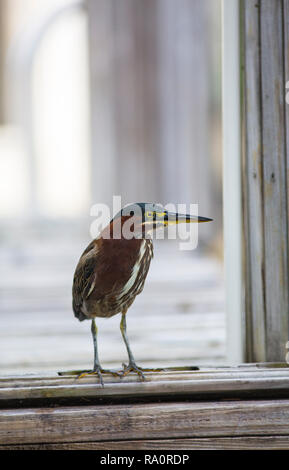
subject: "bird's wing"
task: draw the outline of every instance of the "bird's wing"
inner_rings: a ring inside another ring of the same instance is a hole
[[[82,306],[84,301],[87,300],[94,288],[96,276],[95,272],[96,262],[97,264],[96,256],[97,252],[95,243],[93,241],[87,248],[82,255],[79,261],[74,274],[72,291],[73,301],[73,308],[75,316],[81,320],[86,319],[82,311]]]

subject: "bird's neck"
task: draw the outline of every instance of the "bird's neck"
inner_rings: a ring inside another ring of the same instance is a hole
[[[134,240],[141,240],[147,238],[147,235],[141,226],[133,225],[125,224],[128,220],[117,219],[116,221],[112,221],[101,231],[100,237],[105,240],[106,239],[129,241]]]

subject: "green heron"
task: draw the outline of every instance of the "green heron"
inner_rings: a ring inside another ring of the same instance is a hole
[[[103,386],[102,372],[111,372],[123,377],[130,372],[136,372],[141,380],[144,380],[143,369],[137,366],[130,348],[126,328],[126,314],[128,309],[132,304],[136,296],[142,292],[153,254],[153,247],[151,236],[153,230],[173,224],[198,222],[206,222],[212,220],[208,218],[169,212],[159,205],[148,203],[137,203],[125,207],[118,213],[102,231],[99,236],[90,243],[81,256],[76,268],[73,281],[73,307],[74,315],[81,321],[88,319],[92,320],[91,326],[94,348],[94,365],[92,370],[80,373],[80,377],[89,374],[96,374]],[[120,330],[128,353],[128,365],[123,364],[123,369],[119,372],[106,370],[101,367],[98,356],[97,341],[97,328],[94,317],[111,317],[121,312]]]

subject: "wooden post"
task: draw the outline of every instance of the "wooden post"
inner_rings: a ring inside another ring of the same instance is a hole
[[[289,338],[288,283],[288,215],[286,169],[287,162],[288,106],[285,100],[286,92],[285,83],[289,80],[288,67],[288,8],[288,0],[246,0],[242,1],[243,53],[244,78],[243,85],[244,111],[243,115],[244,171],[244,182],[245,260],[246,286],[246,343],[247,361],[284,361],[286,353],[285,345]]]

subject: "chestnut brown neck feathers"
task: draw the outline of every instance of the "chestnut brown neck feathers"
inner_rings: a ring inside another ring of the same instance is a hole
[[[123,215],[113,220],[101,231],[100,238],[106,239],[110,238],[115,240],[120,239],[124,239],[129,240],[135,238],[139,239],[141,238],[145,238],[145,226],[142,225],[142,217],[137,217],[125,216]]]
[[[153,254],[153,249],[151,240],[140,238],[132,238],[127,240],[123,235],[119,238],[112,238],[114,228],[112,221],[101,233],[99,237],[91,242],[82,255],[76,268],[73,285],[73,307],[75,316],[82,320],[98,316],[109,317],[127,309],[142,290]]]

